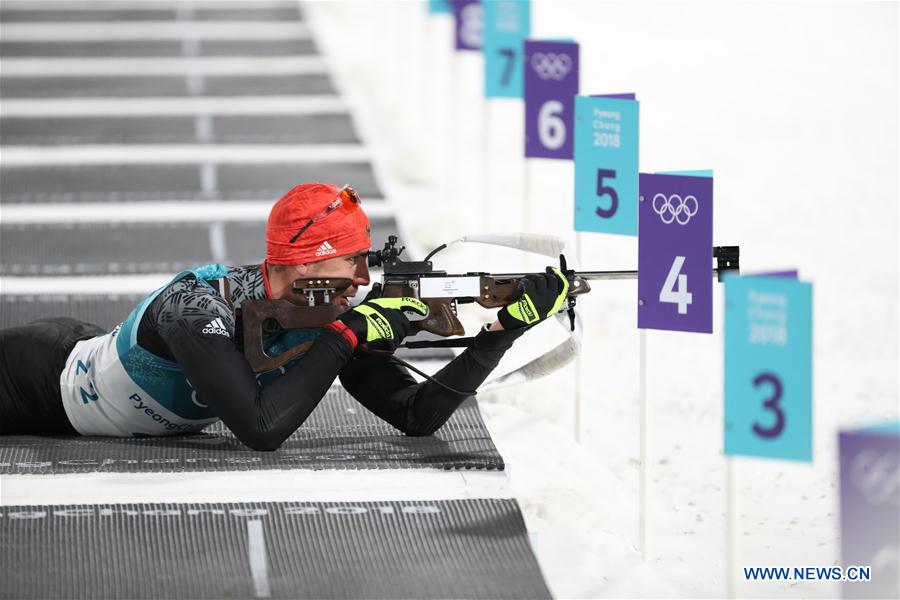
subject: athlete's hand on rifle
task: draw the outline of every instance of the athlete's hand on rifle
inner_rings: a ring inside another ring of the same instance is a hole
[[[355,334],[358,344],[368,344],[377,349],[393,351],[410,332],[410,323],[403,311],[415,312],[423,316],[427,315],[429,307],[416,298],[402,297],[383,298],[381,284],[375,283],[363,302],[341,315],[338,320]]]
[[[559,269],[552,267],[547,267],[545,274],[529,274],[522,278],[520,285],[523,293],[519,299],[501,309],[498,313],[498,319],[503,328],[509,330],[531,326],[550,317],[561,310],[565,302],[569,287],[569,282]]]

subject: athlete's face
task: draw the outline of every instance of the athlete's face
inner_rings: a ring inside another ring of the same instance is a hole
[[[370,281],[367,259],[368,249],[355,254],[336,257],[306,265],[306,274],[302,277],[320,277],[347,278],[352,280],[351,286],[340,295],[335,297],[332,302],[344,306],[349,306],[349,299],[355,296],[359,287],[368,285]]]

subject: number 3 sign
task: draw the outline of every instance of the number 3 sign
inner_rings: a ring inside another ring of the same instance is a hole
[[[810,461],[812,456],[811,413],[811,285],[786,277],[728,277],[725,282],[725,454],[744,455]]]
[[[644,328],[707,333],[712,333],[712,291],[713,279],[712,266],[713,178],[668,174],[639,174],[638,304],[638,328]]]
[[[525,157],[568,159],[573,159],[573,130],[574,98],[579,88],[578,64],[579,60],[579,45],[573,42],[525,41],[525,51]]]

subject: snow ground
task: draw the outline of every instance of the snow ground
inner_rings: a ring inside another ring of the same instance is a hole
[[[533,2],[532,29],[534,38],[573,37],[581,43],[581,93],[636,91],[641,102],[641,170],[715,169],[715,244],[740,245],[745,272],[795,267],[814,285],[814,463],[803,464],[751,459],[735,459],[740,504],[739,566],[840,565],[837,430],[862,423],[898,418],[898,12],[897,3]],[[484,395],[481,408],[502,454],[511,463],[512,488],[537,539],[537,555],[556,597],[722,597],[725,593],[725,461],[722,455],[722,295],[717,292],[713,336],[649,331],[647,371],[651,418],[651,562],[642,564],[638,551],[638,348],[634,282],[599,283],[580,306],[586,324],[581,383],[583,398],[581,442],[574,441],[575,368],[571,366],[539,382]],[[364,140],[375,149],[382,186],[418,247],[426,248],[475,231],[539,231],[572,238],[572,164],[565,162],[522,160],[522,102],[481,99],[481,58],[475,53],[453,55],[451,19],[427,14],[421,2],[314,2],[307,5],[317,39],[355,107]],[[463,248],[437,256],[445,269],[505,271],[542,267],[542,260],[502,250]],[[586,234],[581,239],[581,264],[590,269],[636,269],[636,239]],[[841,590],[830,582],[768,583],[737,582],[740,597],[837,597]],[[563,335],[547,324],[503,362],[507,369]],[[492,315],[469,313],[466,320],[474,326]]]

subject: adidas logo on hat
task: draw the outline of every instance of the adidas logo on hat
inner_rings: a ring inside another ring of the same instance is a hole
[[[325,241],[317,250],[315,254],[317,256],[323,256],[337,253],[336,249],[333,248],[328,241]]]
[[[226,337],[230,337],[230,335],[221,319],[222,318],[216,318],[205,326],[202,330],[202,333],[207,334],[214,334],[225,335]]]

